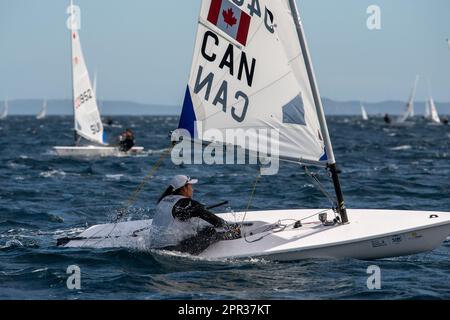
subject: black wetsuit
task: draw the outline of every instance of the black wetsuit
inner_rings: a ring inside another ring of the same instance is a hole
[[[134,137],[126,136],[125,137],[121,137],[120,144],[119,142],[119,147],[120,151],[125,152],[127,152],[133,148],[135,144]]]

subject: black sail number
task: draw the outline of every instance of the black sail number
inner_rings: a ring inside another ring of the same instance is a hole
[[[91,89],[88,89],[88,90],[82,93],[78,98],[80,102],[80,106],[86,103],[92,99],[93,99],[93,97]]]
[[[90,126],[91,131],[93,132],[91,133],[95,135],[101,132],[101,127],[100,122],[99,124],[98,122]]]

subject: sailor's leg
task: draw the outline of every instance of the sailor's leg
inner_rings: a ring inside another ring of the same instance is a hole
[[[188,253],[192,255],[197,255],[204,251],[211,245],[221,240],[220,236],[215,229],[211,227],[207,227],[199,232],[198,234],[192,237],[182,241],[179,245],[163,248],[163,250],[176,251],[184,253]]]

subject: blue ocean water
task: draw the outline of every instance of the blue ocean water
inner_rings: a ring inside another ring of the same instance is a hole
[[[56,157],[51,151],[52,146],[72,144],[72,117],[50,117],[40,122],[31,117],[12,117],[0,123],[0,299],[416,299],[450,299],[450,241],[433,252],[413,256],[375,261],[341,260],[310,260],[288,263],[277,263],[254,259],[239,261],[205,261],[155,252],[141,252],[122,250],[63,249],[56,247],[55,238],[63,234],[73,234],[91,225],[106,222],[130,196],[161,155],[160,151],[169,145],[168,133],[178,125],[177,117],[115,117],[116,126],[107,130],[112,137],[127,127],[134,128],[139,144],[152,152],[134,158],[64,159]],[[450,127],[429,125],[419,118],[408,127],[386,126],[380,118],[363,124],[357,117],[329,117],[329,124],[336,155],[342,170],[342,182],[348,207],[394,209],[450,211]],[[222,210],[245,210],[259,169],[253,166],[193,166],[175,167],[168,158],[140,195],[128,215],[136,219],[152,217],[156,200],[174,174],[187,174],[199,179],[195,197],[208,205],[229,200],[231,207]],[[298,165],[283,163],[278,176],[261,178],[251,210],[328,207],[328,202],[313,186]],[[367,288],[367,267],[378,264],[382,272],[382,290],[372,291]],[[71,264],[81,267],[81,290],[69,290],[66,285],[67,269]],[[327,181],[326,174],[321,173],[322,181]]]

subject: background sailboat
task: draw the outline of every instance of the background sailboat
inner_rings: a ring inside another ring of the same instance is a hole
[[[97,104],[96,93],[92,86],[82,49],[79,35],[74,17],[73,3],[71,4],[72,22],[71,39],[72,53],[71,57],[72,63],[73,108],[74,112],[74,131],[75,147],[54,147],[54,149],[59,156],[119,156],[129,154],[136,154],[143,151],[143,147],[135,147],[126,153],[120,151],[118,147],[107,146],[104,129]],[[79,146],[82,140],[87,142],[88,146]]]
[[[319,167],[329,171],[335,190],[334,209],[278,210],[255,212],[223,213],[221,217],[233,223],[240,222],[243,238],[215,243],[198,256],[216,259],[260,257],[266,259],[284,261],[323,257],[375,259],[416,253],[437,248],[450,233],[450,213],[441,213],[381,210],[347,210],[342,192],[334,153],[307,45],[295,0],[276,1],[258,0],[263,11],[258,15],[251,6],[239,6],[236,1],[224,0],[202,0],[194,55],[179,127],[185,138],[225,144],[225,136],[202,134],[210,128],[216,133],[232,129],[251,128],[259,139],[268,139],[260,129],[272,129],[279,132],[279,138],[269,141],[278,146],[280,160],[299,164],[299,169],[303,166]],[[117,247],[149,249],[148,238],[152,228],[152,220],[142,220],[93,226],[75,238],[60,239],[59,244],[68,247],[90,247],[94,248]],[[244,147],[249,151],[257,151],[257,146],[234,140],[233,146]],[[241,65],[241,76],[235,72]],[[294,179],[291,188],[296,188]]]
[[[441,121],[435,104],[434,100],[432,96],[432,89],[430,80],[428,78],[428,88],[429,98],[427,102],[428,109],[429,115],[427,119],[432,121],[433,123],[437,124],[441,124]]]
[[[428,120],[431,118],[431,111],[429,101],[427,101],[429,100],[425,101],[425,108],[424,117],[427,121]]]
[[[47,100],[45,99],[43,103],[42,109],[41,110],[36,117],[37,120],[41,120],[46,118],[47,112]]]
[[[406,109],[405,113],[399,118],[397,119],[397,123],[401,124],[408,120],[409,118],[413,118],[415,115],[414,106],[414,102],[418,84],[419,82],[419,76],[416,76],[416,79],[410,96]]]
[[[4,102],[4,106],[1,113],[0,114],[0,120],[3,120],[7,118],[9,109],[8,102],[7,98]]]
[[[362,119],[365,121],[368,121],[369,119],[367,112],[364,106],[361,104]]]
[[[433,123],[440,124],[441,124],[441,121],[435,104],[434,99],[430,96],[429,100],[430,112],[430,119]]]

